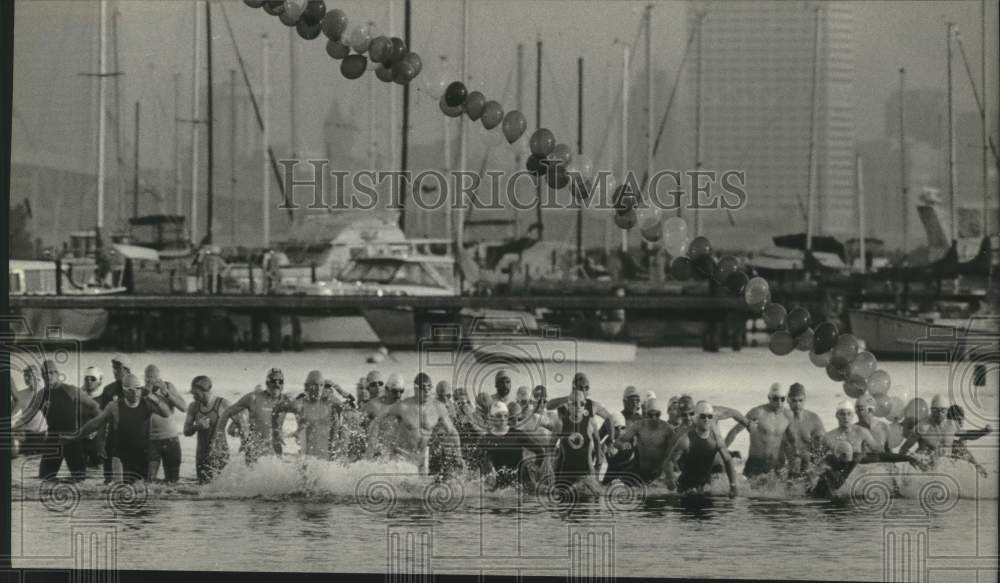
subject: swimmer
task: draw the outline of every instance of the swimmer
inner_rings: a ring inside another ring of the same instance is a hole
[[[855,412],[858,420],[856,424],[869,430],[873,437],[876,445],[876,451],[882,453],[891,453],[892,449],[890,445],[890,427],[889,423],[874,416],[874,412],[877,407],[875,400],[872,396],[866,394],[855,400]]]
[[[64,383],[56,362],[52,360],[45,360],[41,368],[41,377],[44,389],[33,401],[40,403],[45,415],[47,434],[37,476],[45,481],[56,478],[64,459],[71,473],[72,479],[78,481],[86,478],[86,457],[83,444],[76,441],[65,441],[66,437],[78,434],[82,420],[95,418],[101,412],[98,404],[77,387]],[[90,435],[94,430],[90,428],[83,436]]]
[[[297,434],[300,445],[300,452],[307,456],[325,460],[331,459],[331,438],[336,434],[344,406],[335,396],[332,382],[329,389],[324,388],[326,383],[320,370],[313,370],[308,373],[304,383],[304,394],[293,403],[297,426]]]
[[[624,391],[622,400],[623,408],[621,412],[627,424],[636,421],[642,421],[641,399],[638,390],[633,386],[628,386]]]
[[[505,404],[509,404],[511,400],[511,394],[512,382],[511,377],[508,371],[502,369],[495,374],[494,386],[496,391],[491,397],[491,401],[495,402],[499,401]]]
[[[640,405],[641,410],[640,413],[644,419],[645,416],[644,404],[651,399],[656,399],[657,397],[654,391],[647,391],[644,395],[641,400],[641,407]]]
[[[184,436],[196,435],[197,440],[195,461],[197,478],[200,483],[206,483],[219,474],[228,462],[229,458],[228,443],[223,433],[217,429],[223,411],[230,406],[226,399],[211,394],[212,382],[208,376],[200,375],[192,379],[190,391],[193,401],[188,407],[183,429]],[[236,416],[232,421],[235,425],[240,423],[240,417]]]
[[[452,414],[454,406],[452,389],[448,381],[443,380],[438,382],[435,388],[436,397],[439,402],[445,405],[451,416]]]
[[[676,427],[680,424],[678,404],[679,398],[679,396],[671,396],[667,403],[667,421],[671,426]]]
[[[21,411],[21,420],[12,428],[16,437],[15,443],[18,447],[18,454],[25,456],[42,454],[46,441],[46,434],[48,427],[44,410],[45,396],[38,368],[34,365],[28,365],[23,370],[23,378],[26,385],[25,389],[19,391],[14,389],[13,384],[11,394],[12,399],[11,408],[12,414]]]
[[[572,382],[571,394],[566,397],[562,397],[546,401],[546,408],[549,410],[555,410],[563,406],[575,398],[576,393],[582,393],[584,399],[584,403],[589,416],[599,415],[604,421],[605,427],[608,431],[608,440],[613,441],[615,437],[613,428],[610,423],[611,415],[610,411],[600,403],[589,398],[590,385],[589,379],[585,373],[579,372],[574,375]]]
[[[519,410],[518,420],[526,418],[532,414],[535,404],[531,398],[531,390],[526,386],[519,386],[516,392],[515,402],[518,404]]]
[[[627,480],[635,474],[636,451],[634,446],[626,447],[613,447],[609,448],[606,457],[607,469],[602,479],[601,484],[606,486],[616,479]],[[615,412],[612,416],[612,422],[615,427],[618,440],[622,440],[622,435],[629,426],[641,423],[641,421],[635,421],[631,424],[626,421],[624,415]],[[633,446],[635,440],[631,440]]]
[[[168,417],[162,417],[155,415],[150,418],[150,445],[148,478],[155,481],[162,461],[164,473],[164,481],[170,483],[176,483],[179,479],[182,454],[178,431],[171,417],[173,411],[186,412],[187,404],[172,383],[162,380],[158,366],[150,364],[145,370],[145,389],[150,392],[156,385],[162,389],[159,393],[168,407]]]
[[[784,435],[791,421],[792,414],[784,407],[786,396],[784,388],[777,382],[771,385],[768,394],[768,403],[752,408],[745,416],[749,424],[750,443],[748,455],[743,471],[744,476],[750,478],[777,470],[781,467],[781,454]],[[745,425],[739,424],[730,430],[725,439],[725,444],[729,446]]]
[[[666,458],[673,441],[675,430],[665,420],[661,419],[662,411],[657,399],[651,399],[645,403],[646,418],[629,424],[626,429],[614,443],[615,447],[627,450],[634,446],[637,460],[634,470],[636,475],[644,482],[648,484],[656,480],[662,475]]]
[[[830,449],[834,449],[837,441],[849,441],[855,453],[863,456],[866,452],[879,452],[879,447],[871,433],[867,428],[853,424],[854,402],[848,398],[839,402],[835,411],[838,427],[826,433],[823,440],[825,445]]]
[[[914,445],[918,446],[917,452],[931,455],[935,457],[953,455],[952,446],[955,440],[958,427],[956,423],[948,418],[948,414],[951,404],[944,395],[938,394],[932,398],[930,406],[930,415],[925,419],[917,423],[914,430],[901,446],[899,452],[903,454],[907,453]]]
[[[222,432],[230,419],[244,411],[248,413],[248,427],[240,426],[242,434],[244,452],[247,465],[252,465],[261,457],[267,455],[281,455],[282,451],[280,439],[281,421],[284,413],[294,412],[295,408],[291,399],[283,393],[284,387],[284,375],[280,368],[271,368],[268,373],[265,381],[266,389],[260,392],[254,391],[245,395],[223,411],[216,429]]]
[[[817,470],[818,475],[814,483],[806,492],[812,496],[819,498],[830,498],[837,489],[841,488],[858,464],[862,463],[862,456],[855,454],[852,445],[847,441],[839,441],[833,446],[833,451],[823,458]]]
[[[103,410],[112,402],[122,398],[123,392],[121,381],[126,375],[131,374],[131,363],[126,355],[119,353],[112,357],[111,361],[114,381],[105,386],[100,395],[94,399]],[[112,425],[108,424],[105,430],[105,448],[104,473],[105,483],[111,483],[114,472],[113,459],[113,452],[115,448],[115,437]]]
[[[549,442],[536,434],[525,432],[510,424],[510,419],[519,413],[519,405],[512,403],[509,407],[498,400],[491,407],[487,418],[488,426],[479,441],[479,449],[481,456],[480,467],[490,490],[495,490],[519,484],[530,487],[538,483],[538,462],[535,458],[546,454]]]
[[[782,450],[785,465],[789,471],[789,475],[794,476],[800,475],[808,469],[813,463],[813,453],[818,450],[826,432],[821,419],[817,414],[805,408],[806,394],[804,386],[800,383],[793,383],[789,389],[788,402],[791,414],[788,426],[783,437]]]
[[[729,482],[729,497],[735,497],[738,493],[735,467],[725,444],[713,430],[715,411],[709,403],[703,401],[696,405],[694,426],[679,437],[669,452],[665,467],[667,487],[682,493],[692,492],[703,493],[710,484],[713,476],[713,467],[718,456],[722,459]],[[676,477],[675,465],[680,469],[680,478]]]
[[[369,399],[373,400],[381,398],[383,389],[385,385],[381,373],[377,370],[372,370],[365,376],[365,387],[367,387]]]
[[[585,390],[574,390],[564,405],[558,408],[561,425],[557,434],[556,457],[554,471],[555,484],[565,487],[571,487],[588,494],[598,493],[600,488],[595,479],[597,475],[595,463],[595,453],[599,444],[597,430],[591,422],[591,415]]]
[[[165,417],[169,416],[169,408],[163,397],[164,388],[159,384],[147,390],[135,375],[129,374],[120,380],[123,391],[123,397],[111,403],[95,417],[82,426],[77,432],[64,438],[66,442],[75,443],[107,424],[112,425],[116,438],[114,456],[120,460],[123,472],[122,481],[149,480],[149,451],[151,444],[149,429],[150,418],[155,415]]]
[[[979,439],[988,435],[993,431],[991,427],[988,423],[983,429],[962,430],[965,418],[964,409],[959,405],[952,405],[949,409],[948,414],[948,418],[954,422],[958,430],[952,445],[952,456],[957,459],[961,459],[969,462],[976,468],[978,473],[984,477],[988,477],[989,473],[976,459],[966,445],[965,442]]]
[[[450,439],[450,444],[457,449],[462,447],[458,431],[452,423],[446,406],[430,397],[433,386],[431,379],[426,373],[419,373],[414,380],[414,396],[393,403],[379,416],[396,420],[399,428],[393,448],[397,454],[401,454],[416,465],[420,474],[425,476],[428,472],[428,443],[435,426],[441,423]],[[369,425],[369,454],[373,453],[373,444],[377,441],[379,426],[378,419]],[[464,461],[459,458],[458,463],[464,466]],[[392,377],[388,386],[392,388]]]

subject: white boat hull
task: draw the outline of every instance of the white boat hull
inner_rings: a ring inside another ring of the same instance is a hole
[[[472,350],[480,360],[494,359],[527,362],[551,362],[560,363],[564,362],[591,363],[623,363],[632,362],[636,359],[637,347],[636,343],[578,339],[554,339],[533,337],[472,341]]]
[[[965,353],[983,348],[996,350],[999,331],[997,318],[975,318],[961,321],[931,322],[868,310],[850,310],[849,314],[851,330],[854,335],[864,340],[867,350],[879,357],[908,358],[922,360],[922,352],[944,348],[951,352]]]

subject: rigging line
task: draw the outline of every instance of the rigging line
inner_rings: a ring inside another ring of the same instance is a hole
[[[601,143],[597,150],[597,154],[593,159],[595,163],[599,164],[602,158],[607,145],[611,130],[617,118],[620,114],[619,110],[622,97],[622,87],[618,88],[613,106],[609,111],[607,120],[605,123],[605,130],[602,132]],[[634,50],[637,43],[642,32],[643,24],[641,19],[637,26],[637,29],[630,46],[630,52]]]
[[[239,64],[243,79],[248,91],[259,128],[263,130],[264,125],[257,98],[249,79],[245,63],[238,45],[226,10],[225,3],[220,3],[221,12]],[[271,144],[266,144],[268,155],[271,163],[272,171],[275,177],[282,200],[287,206],[288,201],[287,194],[284,190],[284,184],[278,168],[276,157]],[[292,209],[288,208],[289,219],[293,219]],[[262,88],[264,92],[268,88]]]
[[[973,93],[981,119],[985,118],[985,111],[974,80],[961,37],[957,37],[958,44],[965,68]],[[993,145],[992,141],[990,141],[990,148],[994,158],[997,158],[997,152]]]

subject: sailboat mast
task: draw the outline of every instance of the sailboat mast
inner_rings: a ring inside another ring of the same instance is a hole
[[[648,4],[645,10],[645,51],[647,88],[646,111],[647,116],[646,125],[646,142],[647,146],[646,161],[646,175],[647,179],[652,176],[653,167],[654,145],[653,135],[654,115],[653,109],[654,99],[653,50],[652,17],[653,4]]]
[[[863,174],[863,163],[861,155],[856,155],[855,160],[855,178],[857,197],[859,250],[861,261],[861,274],[866,273],[867,260],[866,249],[866,235]]]
[[[196,244],[198,240],[197,236],[198,230],[197,220],[198,210],[198,156],[200,113],[200,101],[199,97],[200,81],[198,73],[200,66],[200,35],[199,2],[194,2],[194,31],[193,54],[192,83],[192,137],[191,141],[192,161],[190,208],[189,225],[191,241]]]
[[[699,13],[697,24],[696,85],[695,138],[695,170],[700,172],[702,165],[702,135],[701,128],[703,112],[703,103],[701,98],[702,80],[703,28],[704,13]],[[700,236],[702,229],[702,220],[700,211],[697,207],[697,200],[692,199],[695,231],[695,236]]]
[[[409,181],[406,176],[408,165],[409,128],[410,116],[410,84],[403,84],[403,99],[401,149],[401,160],[400,169],[402,173],[400,189],[400,204],[399,227],[406,234],[406,200],[409,188]],[[404,42],[407,48],[412,50],[411,41],[411,0],[404,0]]]
[[[984,237],[988,236],[988,224],[989,198],[990,194],[988,168],[988,154],[989,146],[987,129],[988,115],[986,64],[986,0],[981,0],[981,76],[982,96],[981,119],[982,165],[983,210],[982,215],[982,225],[981,232]]]
[[[584,126],[584,62],[582,57],[578,57],[578,93],[577,154],[582,156],[583,152]],[[582,241],[583,233],[583,220],[584,200],[581,198],[576,201],[578,206],[576,221],[576,262],[578,266],[583,266],[583,245]]]
[[[133,217],[138,218],[139,214],[140,174],[140,117],[141,105],[139,101],[136,101],[134,115],[134,160],[133,183]]]
[[[183,215],[183,204],[181,188],[180,155],[180,111],[179,107],[180,85],[180,73],[174,73],[174,137],[173,135],[174,147],[173,159],[175,206],[175,211],[177,215]]]
[[[271,179],[269,175],[270,157],[270,124],[269,120],[270,104],[269,64],[270,42],[267,34],[262,34],[262,54],[261,58],[263,111],[261,115],[262,156],[263,160],[262,167],[263,174],[262,179],[263,188],[262,201],[262,215],[263,221],[262,230],[263,248],[268,248],[270,244],[270,189]]]
[[[451,122],[452,118],[448,116],[441,116],[443,125],[443,130],[444,146],[443,150],[444,158],[444,163],[443,167],[445,176],[451,176],[453,160],[452,151]],[[449,204],[452,193],[447,179],[443,185],[446,203],[444,216],[445,222],[445,228],[444,230],[448,237],[453,236],[453,207]],[[447,55],[441,55],[442,70],[447,70],[445,64],[447,61]]]
[[[623,43],[622,99],[621,120],[621,136],[620,153],[622,184],[625,187],[628,183],[628,123],[629,89],[630,48],[627,43]],[[628,249],[628,229],[621,229],[621,239],[620,248],[622,253],[627,253]]]
[[[99,104],[98,127],[97,198],[97,227],[99,240],[104,224],[105,170],[105,146],[106,122],[105,118],[106,96],[104,78],[107,73],[106,68],[106,36],[107,0],[101,0],[99,22],[99,55],[98,98]]]
[[[543,44],[540,36],[536,41],[536,128],[542,128],[542,72]],[[542,206],[542,178],[538,177],[536,181],[536,212],[537,240],[542,242],[544,235],[544,230]]]
[[[236,172],[237,152],[236,140],[237,112],[236,87],[236,70],[231,68],[229,71],[230,81],[229,85],[230,97],[229,159],[230,173],[229,189],[230,203],[230,225],[231,245],[236,245],[237,239],[236,217],[238,213],[238,207],[236,201],[235,189],[237,180]]]
[[[902,226],[903,238],[902,249],[904,256],[909,251],[909,213],[908,184],[906,164],[905,119],[905,68],[900,68],[900,101],[899,118],[900,140],[900,168],[901,176]]]
[[[461,77],[462,83],[468,84],[469,58],[468,33],[470,22],[469,0],[463,0],[462,5],[463,16],[462,35],[462,54]],[[463,177],[467,167],[468,147],[468,129],[467,116],[463,115],[459,118],[459,171]],[[460,193],[456,191],[453,203],[457,205],[456,220],[456,254],[460,255],[463,249],[464,237],[464,214],[463,207],[459,199]]]
[[[206,118],[207,130],[207,186],[206,243],[212,244],[213,239],[214,199],[214,153],[213,80],[212,30],[211,21],[211,2],[206,0],[205,5],[206,31],[206,54],[207,76],[207,114]]]
[[[524,43],[518,43],[517,48],[516,92],[516,109],[523,113],[523,98],[524,94],[523,71]],[[514,223],[514,232],[520,236],[520,213],[518,209],[514,209],[513,213]],[[515,153],[515,169],[523,169],[523,161],[520,149],[517,149]]]
[[[952,52],[954,23],[948,21],[947,26],[947,105],[948,127],[948,169],[949,191],[950,233],[952,242],[957,241],[958,235],[956,228],[956,187],[954,167],[955,161],[954,120],[953,95]]]
[[[811,87],[809,143],[808,150],[808,174],[807,218],[806,250],[811,252],[814,232],[816,197],[816,150],[815,137],[817,121],[817,96],[818,66],[820,47],[820,22],[821,8],[818,4],[815,8],[814,23],[814,44]]]

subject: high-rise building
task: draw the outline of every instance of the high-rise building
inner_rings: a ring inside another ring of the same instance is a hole
[[[738,2],[692,0],[687,6],[688,31],[695,29],[703,13],[700,43],[696,36],[686,68],[687,118],[694,125],[698,75],[700,69],[702,169],[722,172],[731,169],[746,171],[747,208],[728,214],[722,210],[702,213],[705,233],[716,233],[719,243],[765,245],[774,235],[805,231],[809,188],[810,141],[814,71],[816,95],[814,190],[814,235],[850,236],[854,220],[854,121],[853,112],[854,60],[852,44],[852,13],[848,2],[788,2],[761,0]],[[694,137],[692,133],[688,165],[695,165]]]

